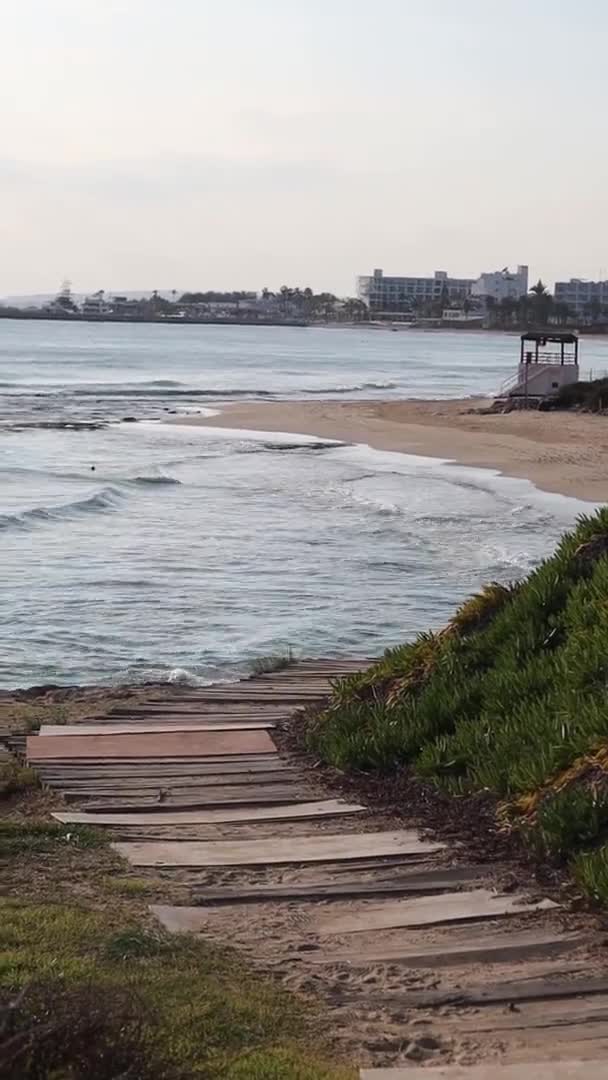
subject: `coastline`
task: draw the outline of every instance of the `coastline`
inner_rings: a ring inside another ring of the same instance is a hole
[[[475,411],[486,403],[478,398],[461,400],[343,401],[291,401],[230,403],[213,417],[193,415],[170,419],[171,424],[303,434],[352,443],[364,443],[375,449],[438,458],[465,466],[493,469],[506,476],[528,480],[541,490],[596,503],[608,501],[608,422],[601,416],[571,412],[519,412],[484,415]]]

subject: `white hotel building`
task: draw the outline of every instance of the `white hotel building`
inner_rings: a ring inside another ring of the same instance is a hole
[[[470,298],[481,300],[491,296],[496,302],[506,298],[518,298],[528,292],[528,267],[521,264],[513,274],[507,268],[494,272],[481,274],[479,278],[451,278],[446,271],[435,271],[433,277],[385,276],[382,269],[375,269],[372,275],[358,277],[357,282],[357,296],[364,302],[371,312],[412,312],[418,304],[439,301],[460,304]]]

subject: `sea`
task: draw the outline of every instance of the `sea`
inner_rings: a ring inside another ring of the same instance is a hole
[[[451,398],[492,394],[513,371],[520,345],[515,335],[476,332],[315,328],[62,323],[2,320],[0,324],[0,533],[2,580],[0,607],[0,688],[48,684],[98,684],[166,680],[195,685],[238,678],[259,658],[272,655],[372,657],[424,630],[441,627],[457,605],[485,582],[516,580],[550,554],[557,539],[592,504],[541,492],[530,483],[436,459],[378,451],[365,446],[296,435],[171,425],[173,416],[199,413],[212,419],[226,403],[245,400]],[[583,341],[584,364],[596,372],[608,370],[608,344],[600,338]]]

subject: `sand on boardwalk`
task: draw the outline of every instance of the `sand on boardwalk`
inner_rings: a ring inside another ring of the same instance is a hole
[[[215,417],[186,416],[172,421],[179,424],[304,434],[342,441],[367,444],[378,449],[449,459],[468,466],[493,468],[509,476],[528,479],[541,489],[596,502],[608,501],[608,417],[583,413],[522,411],[505,414],[482,414],[478,410],[489,403],[474,399],[461,400],[345,401],[251,402],[228,405]]]

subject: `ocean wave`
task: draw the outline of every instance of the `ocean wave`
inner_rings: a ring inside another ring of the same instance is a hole
[[[363,382],[365,383],[348,386],[342,386],[323,388],[305,388],[298,392],[301,393],[315,395],[320,395],[340,393],[347,393],[360,392],[366,390],[396,389],[398,384],[394,382]]]
[[[31,430],[29,429],[58,430],[85,431],[100,430],[108,427],[108,422],[105,420],[47,420],[43,421],[24,419],[13,419],[15,420],[2,421],[2,427],[14,431]]]
[[[290,442],[262,442],[261,449],[268,451],[321,451],[330,449],[334,449],[350,445],[347,443],[335,441],[317,441],[304,443]],[[261,446],[254,444],[252,452],[259,451]]]
[[[167,682],[172,684],[188,686],[195,686],[204,685],[205,681],[198,676],[186,669],[177,667],[170,670],[166,678]]]
[[[125,499],[125,493],[111,485],[89,496],[62,504],[47,506],[40,506],[12,514],[0,514],[0,530],[14,528],[29,530],[41,524],[50,523],[90,513],[110,511],[118,509]]]
[[[180,485],[182,482],[177,478],[160,473],[147,476],[145,475],[134,477],[131,481],[127,481],[135,484],[144,485]]]
[[[104,387],[95,388],[87,387],[80,388],[72,387],[69,392],[72,397],[121,398],[154,397],[173,398],[189,397],[212,398],[257,397],[272,398],[277,396],[274,392],[252,388],[216,389],[205,389],[198,387],[174,387],[155,385],[150,384],[149,386],[108,388]]]
[[[133,477],[104,476],[97,473],[95,477],[91,476],[91,470],[84,472],[69,472],[30,468],[23,466],[11,465],[5,467],[0,465],[0,474],[10,475],[43,477],[47,479],[70,480],[91,482],[94,478],[98,482],[106,481],[111,484],[130,485],[179,485],[183,483],[178,479],[159,470],[149,475],[137,475]],[[173,464],[183,464],[182,460]]]

